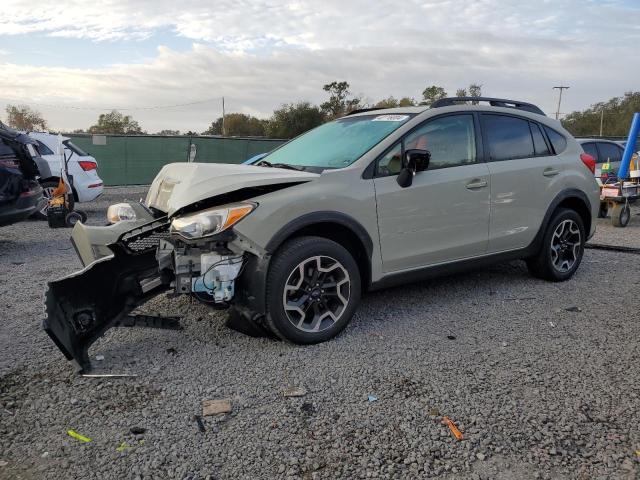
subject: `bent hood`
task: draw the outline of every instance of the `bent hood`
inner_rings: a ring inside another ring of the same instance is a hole
[[[164,166],[152,183],[146,199],[147,206],[152,207],[166,213],[170,216],[182,208],[197,202],[219,195],[250,187],[263,186],[284,183],[294,183],[315,180],[320,174],[286,169],[230,164],[180,163],[172,163]]]

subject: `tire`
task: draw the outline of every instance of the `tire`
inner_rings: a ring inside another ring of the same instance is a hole
[[[611,217],[612,225],[615,227],[619,227],[623,228],[627,226],[630,220],[631,215],[629,205],[627,204],[616,203],[612,208]]]
[[[342,331],[350,321],[359,303],[361,294],[361,280],[358,266],[349,252],[336,242],[320,237],[299,237],[286,242],[277,252],[272,259],[267,278],[266,297],[267,312],[266,323],[273,333],[282,339],[297,344],[313,344],[323,342],[332,338]],[[285,303],[290,307],[285,309]]]
[[[81,222],[82,222],[82,215],[77,212],[73,211],[69,213],[68,213],[65,218],[65,223],[67,227],[74,227],[76,223]]]
[[[57,180],[48,180],[40,183],[43,190],[43,196],[48,200],[50,199],[50,195],[53,190],[58,187],[59,181]],[[33,214],[33,218],[43,220],[47,219],[46,209],[48,206],[48,202],[44,204],[43,209]],[[75,201],[72,193],[68,198],[68,207],[71,212],[74,207]]]
[[[604,202],[601,202],[600,205],[598,213],[598,218],[606,218],[608,214],[608,203]]]
[[[586,239],[584,224],[579,214],[573,210],[567,209],[559,209],[553,215],[544,234],[542,246],[537,255],[526,260],[529,271],[534,277],[556,282],[564,281],[571,278],[580,265],[584,251],[584,246]]]

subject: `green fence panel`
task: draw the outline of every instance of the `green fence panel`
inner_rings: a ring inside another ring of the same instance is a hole
[[[215,163],[240,163],[256,154],[270,151],[286,141],[282,140],[250,139],[212,137],[166,136],[137,136],[109,135],[94,139],[92,135],[70,134],[73,142],[96,158],[98,165],[98,172],[106,186],[123,185],[150,184],[164,164],[187,161],[191,143],[196,145],[196,162]]]

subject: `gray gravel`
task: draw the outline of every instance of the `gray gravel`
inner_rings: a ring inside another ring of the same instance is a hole
[[[352,324],[337,339],[317,346],[297,347],[272,340],[250,338],[223,327],[224,314],[183,298],[171,300],[162,295],[143,307],[143,311],[184,315],[182,332],[113,328],[92,349],[92,356],[105,355],[96,365],[104,372],[138,374],[126,379],[79,378],[40,328],[44,282],[75,270],[81,266],[68,242],[69,230],[49,230],[42,221],[0,228],[0,351],[0,478],[92,479],[97,478],[330,478],[577,478],[639,478],[640,467],[640,361],[638,309],[640,290],[640,255],[588,250],[579,273],[570,282],[554,284],[532,279],[521,262],[388,290],[366,296]],[[126,197],[136,199],[143,189],[111,189],[88,209],[91,223],[102,224],[105,206]],[[203,418],[206,431],[202,434],[192,416],[200,414],[202,399],[232,398],[232,414]],[[441,422],[443,414],[453,419],[466,438],[459,443]],[[281,392],[288,386],[305,387],[305,397],[284,398]],[[637,242],[637,230],[617,229],[620,241]],[[94,439],[83,444],[65,434],[69,428]],[[131,434],[132,426],[146,429],[144,434]],[[599,220],[599,229],[606,230],[606,220]],[[115,450],[124,441],[130,448]]]

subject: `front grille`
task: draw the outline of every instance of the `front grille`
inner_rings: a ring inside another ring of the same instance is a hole
[[[142,253],[151,250],[156,249],[161,239],[165,239],[169,237],[169,228],[170,222],[164,217],[141,226],[122,234],[118,241],[131,253]]]

